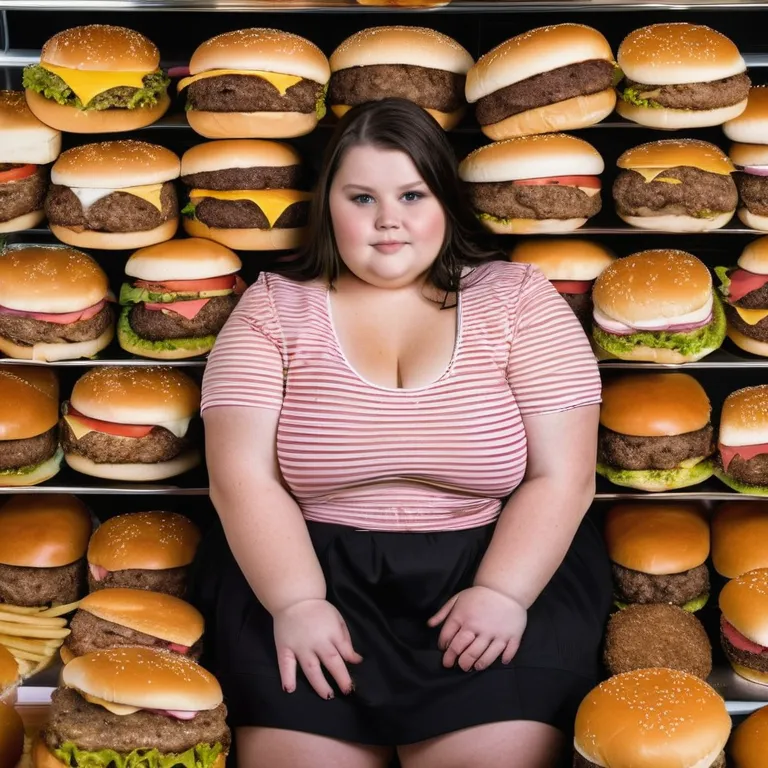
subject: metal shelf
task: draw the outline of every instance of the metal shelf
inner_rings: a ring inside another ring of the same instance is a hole
[[[627,361],[611,358],[598,360],[598,364],[601,369],[634,370],[646,369],[650,370],[671,369],[681,370],[696,369],[743,369],[768,368],[768,358],[754,357],[755,358],[745,357],[735,354],[726,347],[717,350],[699,361],[679,364],[667,364],[648,362]]]
[[[133,358],[127,357],[113,357],[95,360],[87,359],[70,360],[51,362],[23,360],[0,357],[0,365],[35,365],[47,367],[84,367],[88,368],[110,366],[153,367],[159,366],[170,367],[203,368],[207,362],[203,359],[183,360],[155,360],[143,358]]]

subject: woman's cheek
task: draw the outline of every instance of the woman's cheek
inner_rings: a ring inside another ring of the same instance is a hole
[[[332,222],[337,245],[343,251],[345,244],[349,246],[354,246],[365,240],[365,234],[366,230],[364,217],[356,207],[352,206],[339,206],[338,210],[332,213]]]

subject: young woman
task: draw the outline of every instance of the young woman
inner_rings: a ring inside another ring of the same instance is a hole
[[[588,341],[567,305],[540,272],[480,248],[481,231],[463,197],[453,153],[444,133],[427,113],[406,101],[388,100],[356,108],[343,119],[331,141],[312,205],[309,245],[282,274],[264,273],[242,298],[210,356],[202,388],[211,495],[232,553],[220,583],[216,628],[216,670],[225,688],[242,768],[385,768],[396,749],[403,768],[552,768],[562,757],[577,705],[598,678],[598,649],[611,595],[609,565],[597,530],[583,518],[593,498],[600,379]]]

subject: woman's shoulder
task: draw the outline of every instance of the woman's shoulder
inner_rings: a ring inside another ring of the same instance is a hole
[[[472,269],[470,273],[465,276],[463,290],[475,292],[491,296],[500,296],[505,298],[505,303],[517,297],[529,281],[534,268],[530,264],[500,260],[486,262]]]
[[[245,315],[253,322],[258,324],[279,322],[280,326],[290,323],[293,318],[300,317],[307,312],[309,306],[317,301],[322,288],[317,281],[302,282],[296,281],[276,273],[263,271],[259,275],[257,279],[243,294],[236,311]]]

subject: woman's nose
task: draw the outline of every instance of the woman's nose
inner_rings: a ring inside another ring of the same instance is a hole
[[[376,223],[377,228],[382,229],[387,229],[398,228],[400,225],[400,221],[395,206],[391,203],[384,202],[380,204],[377,212]]]

